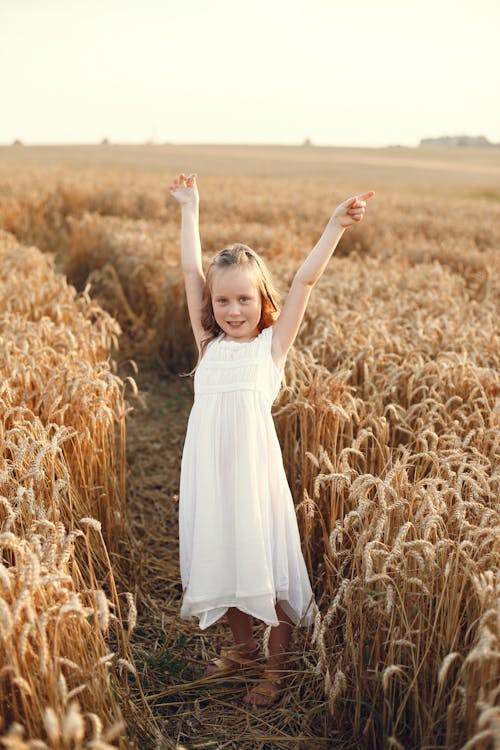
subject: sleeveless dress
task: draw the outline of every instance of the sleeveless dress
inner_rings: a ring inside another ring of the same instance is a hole
[[[214,623],[231,607],[235,607],[273,626],[279,625],[275,605],[277,600],[295,625],[311,625],[317,610],[302,552],[294,504],[285,473],[281,451],[270,409],[280,389],[282,376],[271,357],[272,327],[268,327],[249,342],[227,341],[223,333],[208,344],[194,377],[195,399],[189,418],[181,465],[179,508],[179,532],[180,562],[183,596],[180,615],[184,620],[197,615],[202,631]]]

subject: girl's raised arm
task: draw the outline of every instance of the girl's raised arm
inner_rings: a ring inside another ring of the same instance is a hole
[[[283,361],[296,336],[303,318],[309,297],[313,287],[324,271],[345,229],[353,224],[361,221],[364,215],[367,200],[375,194],[372,190],[364,194],[350,198],[339,205],[331,217],[321,237],[296,274],[284,303],[283,308],[273,327],[272,353],[274,361],[279,367]]]
[[[171,195],[180,203],[182,215],[181,228],[181,262],[184,278],[189,313],[192,329],[199,349],[204,332],[201,320],[205,279],[202,266],[202,258],[201,243],[199,231],[199,195],[194,174],[186,178],[184,174],[180,174],[173,182],[170,188]]]

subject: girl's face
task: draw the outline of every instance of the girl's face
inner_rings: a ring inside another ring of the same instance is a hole
[[[215,319],[218,325],[228,338],[239,341],[248,341],[260,334],[258,326],[261,316],[262,303],[260,291],[256,285],[251,273],[247,269],[235,266],[231,268],[219,269],[214,273],[211,294],[212,303]]]

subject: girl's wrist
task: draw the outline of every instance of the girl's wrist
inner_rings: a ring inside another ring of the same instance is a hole
[[[333,214],[330,219],[329,221],[329,225],[330,225],[332,229],[335,229],[339,231],[344,231],[347,227],[343,226],[339,218]]]
[[[183,213],[197,213],[199,210],[199,201],[195,200],[194,200],[187,203],[185,203],[181,204],[181,209]]]

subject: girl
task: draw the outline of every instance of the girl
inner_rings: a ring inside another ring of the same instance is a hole
[[[199,197],[195,175],[180,174],[169,190],[182,207],[181,254],[190,320],[200,355],[194,378],[195,399],[189,419],[181,466],[179,509],[179,539],[183,599],[180,617],[198,616],[200,629],[204,629],[226,614],[235,643],[208,666],[206,675],[224,675],[251,664],[259,649],[253,635],[253,617],[272,626],[269,642],[269,660],[260,680],[244,699],[247,704],[263,706],[272,704],[280,694],[279,672],[283,669],[293,625],[311,625],[317,610],[302,553],[294,506],[270,409],[280,389],[286,356],[298,332],[312,288],[322,274],[346,227],[362,220],[371,191],[342,202],[331,217],[319,241],[296,274],[281,312],[268,270],[257,254],[245,245],[235,244],[217,253],[204,276],[199,231]]]

